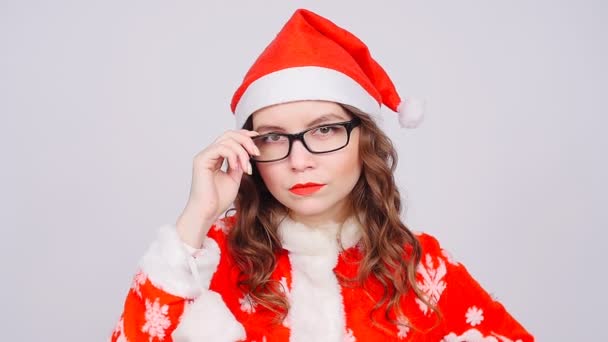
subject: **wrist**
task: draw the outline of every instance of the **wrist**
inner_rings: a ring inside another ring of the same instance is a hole
[[[216,219],[207,218],[198,211],[187,206],[178,218],[176,222],[176,227],[178,234],[182,240],[184,242],[194,248],[201,248],[202,243],[211,225]]]

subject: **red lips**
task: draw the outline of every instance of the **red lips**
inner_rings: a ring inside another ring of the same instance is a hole
[[[326,184],[322,184],[309,182],[309,183],[300,184],[296,184],[289,189],[289,191],[295,194],[300,195],[309,195],[314,193],[321,189]]]

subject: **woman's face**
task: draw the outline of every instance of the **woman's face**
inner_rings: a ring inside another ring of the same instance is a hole
[[[285,159],[273,162],[257,163],[257,168],[265,184],[274,197],[290,210],[291,217],[304,223],[313,224],[344,220],[349,214],[348,196],[360,177],[362,165],[359,155],[359,127],[353,129],[347,146],[337,151],[321,154],[314,154],[308,151],[301,141],[294,141],[289,156]],[[323,101],[299,101],[266,107],[253,114],[253,130],[261,134],[270,133],[298,133],[312,127],[352,120],[352,116],[336,103]],[[320,185],[300,188],[296,185],[304,185],[314,183]],[[327,130],[319,130],[319,134],[326,134]]]

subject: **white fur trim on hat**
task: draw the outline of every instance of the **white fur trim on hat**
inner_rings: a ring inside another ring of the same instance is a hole
[[[372,96],[357,82],[348,76],[336,70],[328,68],[315,66],[304,66],[283,69],[261,77],[248,86],[236,106],[235,113],[237,129],[241,129],[249,116],[257,110],[271,105],[302,100],[325,100],[353,106],[374,117],[380,115],[380,103]]]

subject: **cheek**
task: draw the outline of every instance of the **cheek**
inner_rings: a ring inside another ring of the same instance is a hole
[[[354,139],[348,147],[340,161],[332,164],[335,166],[337,172],[341,174],[350,175],[357,177],[361,172],[362,166],[362,162],[359,154],[358,145],[359,142],[358,139]]]
[[[261,164],[257,166],[257,170],[259,174],[267,188],[272,192],[274,189],[278,187],[278,179],[281,179],[281,175],[277,173],[280,171],[275,167],[277,165],[267,164]]]
[[[350,182],[354,178],[358,179],[361,172],[362,164],[358,155],[350,156],[346,158],[339,163],[335,164],[337,169],[335,174],[342,175],[348,175],[348,177],[345,177],[345,181],[347,180]]]

